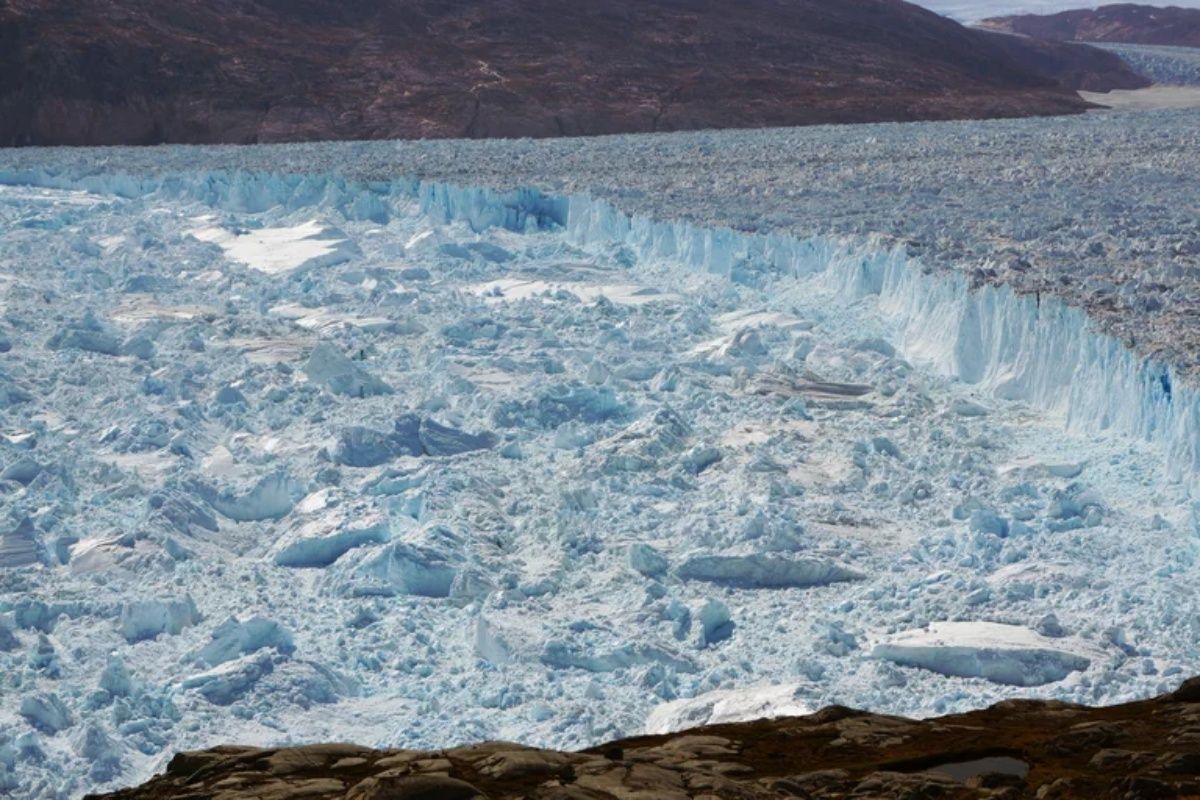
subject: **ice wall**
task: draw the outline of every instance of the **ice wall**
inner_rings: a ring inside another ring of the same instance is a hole
[[[1006,286],[985,285],[973,289],[966,274],[929,270],[902,249],[877,239],[799,238],[782,234],[761,235],[625,215],[605,202],[577,194],[571,198],[567,223],[570,236],[579,244],[622,243],[646,258],[676,259],[695,269],[724,274],[732,278],[765,270],[800,277],[823,272],[823,284],[845,303],[876,295],[880,313],[893,329],[894,345],[908,359],[925,363],[999,398],[1022,401],[1049,415],[1060,417],[1070,429],[1088,434],[1109,431],[1137,437],[1161,448],[1172,478],[1194,490],[1200,462],[1200,397],[1195,386],[1181,379],[1168,364],[1137,354],[1126,344],[1098,330],[1086,313],[1053,297],[1019,294]]]
[[[875,238],[798,237],[780,233],[756,234],[626,214],[608,202],[585,195],[551,196],[530,188],[506,191],[413,180],[361,183],[334,177],[221,172],[148,178],[106,173],[81,174],[44,169],[0,173],[0,183],[84,191],[127,198],[157,195],[174,199],[192,199],[223,210],[246,213],[317,206],[335,209],[350,219],[385,221],[415,201],[422,212],[441,222],[460,222],[479,232],[495,225],[518,232],[565,227],[568,237],[581,246],[625,246],[644,259],[670,259],[694,269],[742,280],[765,273],[800,277],[820,274],[821,285],[846,303],[874,297],[900,352],[995,396],[1020,401],[1062,420],[1070,429],[1089,434],[1108,431],[1136,437],[1161,448],[1171,477],[1194,490],[1200,463],[1200,394],[1167,364],[1137,354],[1125,344],[1098,330],[1083,311],[1048,296],[1021,295],[1002,285],[973,288],[965,274],[929,270],[902,249]]]

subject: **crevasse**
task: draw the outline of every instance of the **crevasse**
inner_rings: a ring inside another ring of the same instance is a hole
[[[194,200],[231,212],[254,213],[280,207],[291,211],[314,206],[333,208],[349,218],[382,222],[416,200],[422,212],[439,221],[464,223],[477,232],[496,226],[516,231],[561,228],[580,246],[625,246],[642,258],[672,260],[692,269],[730,276],[747,269],[797,277],[819,275],[822,283],[847,303],[874,296],[898,350],[911,360],[925,364],[993,396],[1026,403],[1080,433],[1118,432],[1160,447],[1170,478],[1194,491],[1200,464],[1200,393],[1167,363],[1141,355],[1096,327],[1085,312],[1052,297],[1019,294],[1006,286],[973,287],[962,273],[930,270],[902,248],[879,239],[749,233],[627,214],[606,201],[583,194],[552,196],[535,189],[500,190],[410,179],[366,183],[336,177],[224,172],[147,177],[26,170],[0,173],[0,183],[82,191],[127,198],[154,196]]]

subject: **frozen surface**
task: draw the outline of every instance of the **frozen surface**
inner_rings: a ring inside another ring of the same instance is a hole
[[[369,182],[287,173],[291,149],[238,151],[238,159],[279,155],[280,175],[187,170],[151,177],[42,152],[43,164],[0,187],[0,410],[0,781],[15,797],[66,797],[141,780],[179,749],[221,744],[344,740],[422,748],[495,737],[569,748],[714,715],[789,713],[839,703],[912,716],[968,709],[1021,693],[1095,704],[1160,693],[1200,670],[1196,487],[1198,400],[1192,383],[1171,364],[1138,355],[1054,294],[1032,295],[926,264],[890,239],[747,232],[678,221],[666,193],[660,218],[579,193],[505,192],[411,180]],[[197,231],[337,231],[338,261],[268,270]],[[658,148],[685,161],[718,137],[616,139],[605,146]],[[348,144],[307,150],[335,161],[363,151]],[[183,162],[230,151],[158,150]],[[489,144],[479,152],[521,154],[529,144]]]
[[[1158,84],[1169,86],[1200,86],[1200,48],[1146,45],[1098,43],[1093,45],[1116,53],[1139,72],[1153,80]]]
[[[1115,111],[1132,111],[1141,112],[1172,109],[1200,108],[1200,85],[1157,85],[1141,89],[1131,90],[1115,90],[1106,93],[1078,92],[1084,99]]]
[[[501,189],[533,187],[558,198],[581,192],[606,201],[625,214],[757,234],[882,236],[933,268],[959,270],[977,284],[1004,284],[1023,294],[1062,297],[1126,344],[1190,372],[1200,368],[1200,188],[1200,109],[1120,115],[1107,113],[1038,120],[871,125],[528,141],[377,142],[249,147],[72,149],[62,151],[0,150],[0,177],[11,183],[44,183],[47,168],[58,177],[115,174],[117,194],[138,193],[143,179],[177,173],[228,170],[295,175],[334,174],[369,183],[411,178]],[[311,183],[298,189],[301,202],[323,201],[366,220],[379,210],[338,190]],[[253,212],[268,198],[269,186],[250,182],[235,200],[236,208]],[[322,220],[298,213],[286,223],[261,223],[259,227],[290,228]],[[577,272],[569,280],[588,284]],[[115,247],[108,236],[98,246]],[[337,219],[321,223],[341,229]]]

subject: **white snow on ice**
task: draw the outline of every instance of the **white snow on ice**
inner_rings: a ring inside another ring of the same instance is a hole
[[[798,698],[808,687],[792,685],[777,685],[713,691],[692,698],[665,703],[653,709],[647,720],[645,733],[651,735],[665,734],[705,726],[788,716],[800,716],[812,713],[817,710]]]
[[[1036,686],[1061,680],[1071,673],[1087,669],[1093,658],[1103,658],[1103,651],[1078,641],[1050,638],[1020,626],[988,622],[941,622],[930,625],[928,629],[900,633],[875,644],[872,656],[904,665],[921,667],[941,674],[962,677],[978,677],[1005,684],[1020,686]]]
[[[337,232],[312,219],[295,226],[249,230],[232,230],[221,227],[198,227],[187,232],[200,241],[216,244],[224,250],[230,259],[267,274],[277,274],[305,268],[333,265],[350,259],[346,239],[337,237]]]

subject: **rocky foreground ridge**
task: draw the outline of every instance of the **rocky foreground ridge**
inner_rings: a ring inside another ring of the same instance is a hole
[[[789,798],[1130,798],[1134,799],[1200,797],[1200,677],[1170,694],[1151,700],[1104,708],[1091,708],[1050,701],[1006,701],[982,711],[921,721],[872,714],[834,706],[809,716],[714,726],[670,735],[631,738],[573,754],[492,742],[432,752],[380,751],[341,743],[276,749],[229,746],[175,755],[165,773],[138,787],[104,796],[113,800],[335,800],[468,800],[472,798],[558,800],[650,800]]]
[[[0,145],[240,143],[356,139],[537,137],[854,122],[1011,117],[1077,113],[1090,109],[1073,91],[1134,88],[1148,84],[1112,54],[1086,47],[1027,41],[972,29],[900,0],[748,0],[733,5],[702,0],[619,0],[569,5],[543,0],[101,0],[8,0],[0,5]]]

